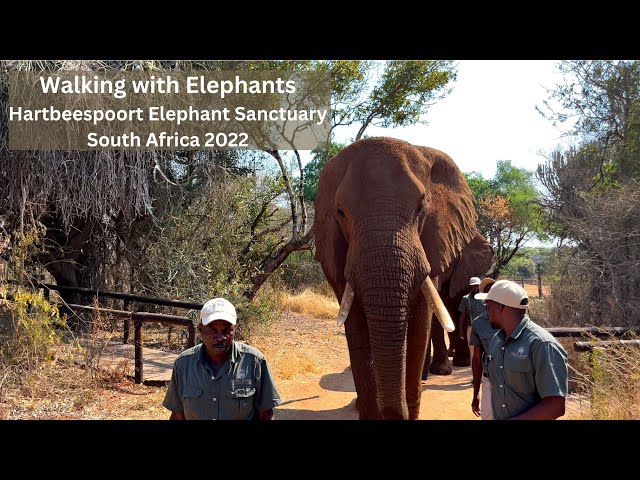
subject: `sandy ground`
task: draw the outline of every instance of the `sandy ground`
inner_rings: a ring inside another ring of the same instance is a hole
[[[343,327],[338,327],[335,320],[308,318],[295,314],[286,313],[271,332],[279,332],[268,336],[255,336],[252,343],[263,351],[272,366],[278,387],[284,403],[276,409],[276,419],[300,419],[311,420],[334,419],[358,419],[358,413],[355,407],[356,394],[350,367],[346,340]],[[420,419],[476,419],[471,410],[472,385],[470,367],[453,367],[452,376],[431,376],[423,384]]]

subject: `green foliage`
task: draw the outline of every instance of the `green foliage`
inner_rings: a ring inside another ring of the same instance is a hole
[[[545,281],[557,275],[558,267],[556,255],[558,249],[550,247],[525,247],[519,249],[509,262],[503,269],[503,275],[507,277],[523,276],[524,277],[534,277],[537,275],[536,270],[536,259],[540,259],[540,269]]]
[[[419,61],[390,61],[386,62],[381,78],[375,85],[371,92],[355,111],[354,119],[362,124],[356,138],[360,139],[366,128],[371,124],[383,127],[399,127],[414,124],[420,122],[420,116],[428,111],[429,107],[436,101],[444,97],[450,92],[449,83],[456,80],[456,72],[452,61],[441,60],[423,60]]]
[[[62,337],[62,332],[66,327],[66,320],[60,317],[57,307],[45,300],[41,292],[34,293],[18,288],[13,294],[13,301],[7,303],[3,313],[0,309],[0,364],[5,368],[12,366],[28,370],[36,367],[43,361],[51,359],[50,351],[51,347],[58,343]]]
[[[320,174],[326,162],[342,150],[346,146],[343,144],[332,143],[329,151],[317,149],[312,150],[313,159],[307,163],[304,168],[305,183],[304,188],[304,200],[310,202],[315,202],[317,193],[318,181]]]
[[[475,206],[478,217],[478,229],[491,244],[494,251],[493,265],[489,273],[495,276],[512,261],[523,244],[535,235],[544,236],[544,229],[538,200],[540,195],[534,183],[534,172],[516,167],[508,160],[498,161],[495,176],[491,179],[485,179],[477,172],[466,173],[465,177],[475,199]],[[513,274],[518,268],[529,269],[528,265],[522,263],[509,270]]]

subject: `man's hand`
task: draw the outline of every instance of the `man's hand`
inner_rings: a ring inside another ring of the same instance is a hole
[[[273,409],[269,409],[269,410],[262,411],[258,411],[258,417],[257,419],[262,421],[265,420],[272,420],[273,416]]]
[[[473,399],[471,406],[472,408],[472,412],[473,412],[475,416],[479,417],[480,415],[479,401],[479,397],[477,396],[476,395]]]

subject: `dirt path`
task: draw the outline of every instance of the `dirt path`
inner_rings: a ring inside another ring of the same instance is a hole
[[[355,407],[355,389],[350,369],[347,345],[343,327],[337,327],[335,320],[307,318],[291,313],[285,313],[273,328],[268,336],[254,336],[252,343],[264,352],[273,370],[284,404],[277,408],[276,419],[358,419],[358,413]],[[424,382],[419,419],[476,419],[470,408],[472,394],[471,367],[455,367],[451,376],[431,376]]]

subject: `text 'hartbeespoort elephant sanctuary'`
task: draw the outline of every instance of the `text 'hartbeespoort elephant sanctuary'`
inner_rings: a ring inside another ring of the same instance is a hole
[[[320,176],[317,194],[315,228],[316,256],[341,305],[339,321],[344,321],[352,371],[356,388],[361,419],[418,419],[421,394],[421,377],[434,313],[448,332],[454,328],[437,292],[445,299],[455,297],[467,287],[469,277],[485,273],[491,265],[492,252],[490,245],[477,231],[473,196],[462,173],[450,157],[441,151],[389,138],[368,138],[353,143],[327,162]]]

